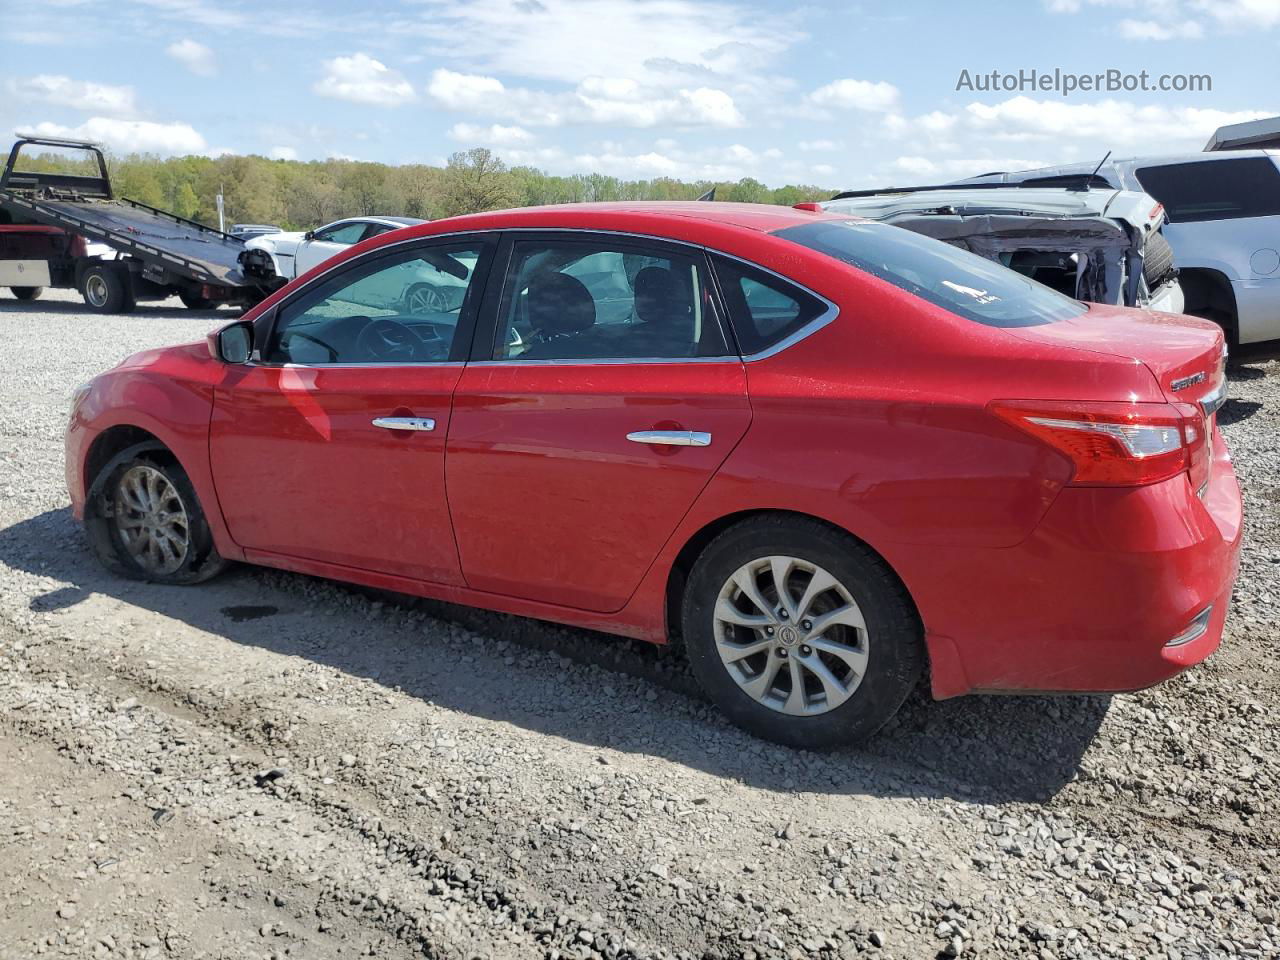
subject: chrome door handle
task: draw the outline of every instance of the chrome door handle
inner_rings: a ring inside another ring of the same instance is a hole
[[[372,420],[372,426],[386,429],[410,431],[433,431],[435,427],[435,420],[428,418],[400,417],[380,417]]]
[[[632,432],[626,435],[629,441],[644,444],[705,447],[711,444],[712,438],[710,433],[691,431],[676,431],[649,430]]]

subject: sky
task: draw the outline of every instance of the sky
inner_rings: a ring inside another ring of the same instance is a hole
[[[741,179],[850,188],[939,182],[961,176],[1092,158],[1199,151],[1218,125],[1279,114],[1280,0],[1003,0],[800,3],[783,0],[320,0],[42,0],[36,3],[0,0],[0,130],[96,139],[118,152],[246,154],[301,160],[335,158],[441,165],[453,151],[486,145],[508,162],[562,174],[596,172],[628,178]],[[1164,76],[1208,75],[1212,89],[1156,90],[1011,89],[983,78],[1031,72],[1148,74],[1153,87]]]

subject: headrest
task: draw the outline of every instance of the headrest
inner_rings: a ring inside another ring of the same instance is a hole
[[[526,302],[529,324],[541,335],[548,337],[581,332],[593,326],[596,318],[594,301],[587,287],[580,280],[562,273],[552,272],[538,275],[529,283]]]
[[[674,272],[667,268],[648,266],[638,271],[633,284],[634,292],[635,314],[640,321],[645,323],[668,324],[688,319],[689,314],[689,300]]]

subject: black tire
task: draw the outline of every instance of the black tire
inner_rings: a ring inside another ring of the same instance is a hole
[[[44,287],[11,287],[10,289],[15,298],[22,301],[29,301],[37,299],[43,292]]]
[[[131,449],[111,460],[93,481],[86,507],[86,527],[91,548],[97,559],[110,571],[120,576],[162,584],[185,585],[200,583],[221,573],[229,563],[216,550],[203,509],[186,473],[174,459],[162,450],[135,451]],[[131,512],[120,487],[121,481],[138,468],[159,473],[173,488],[185,514],[186,548],[180,562],[171,569],[156,569],[139,560],[129,548],[121,525]]]
[[[86,304],[90,310],[100,313],[123,313],[132,311],[136,306],[131,279],[127,267],[114,263],[102,263],[88,267],[81,276],[80,290]]]
[[[402,307],[404,312],[412,315],[418,310],[436,313],[449,313],[449,297],[441,288],[429,283],[418,283],[413,285],[405,292]]]
[[[921,626],[915,608],[900,582],[881,560],[857,540],[818,521],[787,515],[768,515],[746,520],[719,534],[701,553],[692,571],[682,599],[682,631],[692,669],[708,695],[732,721],[758,737],[797,748],[818,749],[867,740],[891,718],[917,684],[925,665]],[[798,558],[831,574],[855,602],[866,625],[866,669],[846,701],[827,712],[807,716],[790,715],[766,705],[743,690],[717,652],[715,609],[722,589],[740,567],[756,559],[780,555]]]
[[[182,291],[178,295],[180,300],[186,308],[193,310],[207,310],[215,307],[216,301]]]
[[[1143,252],[1143,274],[1148,290],[1154,291],[1168,278],[1174,273],[1174,255],[1171,247],[1161,231],[1156,231],[1148,236]]]

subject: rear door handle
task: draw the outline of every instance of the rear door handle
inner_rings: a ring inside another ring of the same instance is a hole
[[[393,430],[416,431],[433,431],[435,427],[435,420],[430,418],[398,417],[380,417],[372,420],[372,425],[376,427]]]
[[[710,433],[691,431],[676,431],[649,430],[632,432],[626,435],[629,441],[644,444],[705,447],[711,444],[712,438]]]

